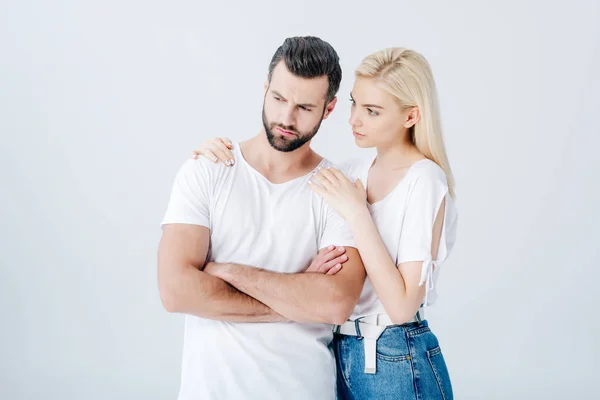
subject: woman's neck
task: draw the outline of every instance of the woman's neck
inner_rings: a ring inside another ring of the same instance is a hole
[[[377,148],[377,153],[376,164],[380,167],[386,169],[391,169],[404,168],[409,166],[415,162],[425,158],[411,142],[405,142],[392,145],[382,146]]]

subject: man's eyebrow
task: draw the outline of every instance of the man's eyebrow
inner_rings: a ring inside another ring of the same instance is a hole
[[[301,106],[309,108],[313,108],[318,107],[314,104],[310,103],[302,103],[296,105]],[[282,95],[278,92],[274,90],[270,91],[276,96],[281,98],[287,101],[287,99]]]
[[[287,100],[288,99],[284,99],[286,98],[278,92],[274,90],[271,91],[275,96],[280,97],[283,99]]]

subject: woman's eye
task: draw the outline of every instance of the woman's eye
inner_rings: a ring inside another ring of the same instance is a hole
[[[369,108],[367,108],[368,114],[371,116],[375,116],[379,115],[378,113]]]

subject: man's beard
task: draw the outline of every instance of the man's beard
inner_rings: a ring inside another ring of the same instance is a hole
[[[313,129],[313,130],[307,133],[299,133],[294,126],[287,126],[277,123],[269,123],[267,120],[263,104],[262,119],[264,128],[270,145],[275,149],[282,152],[291,152],[301,147],[315,136],[319,129],[322,121],[322,118],[319,122]],[[276,127],[279,127],[296,135],[294,138],[290,138],[281,136],[275,136],[272,129]]]

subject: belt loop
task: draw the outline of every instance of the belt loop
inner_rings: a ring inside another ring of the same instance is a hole
[[[333,333],[336,334],[338,334],[340,331],[341,326],[339,325],[334,325],[333,329]]]
[[[422,321],[422,319],[420,313],[421,309],[418,309],[415,315],[415,317],[416,321],[420,324]]]
[[[354,322],[355,322],[355,327],[357,335],[357,339],[362,340],[363,338],[360,331],[359,322],[359,318],[356,318]]]

